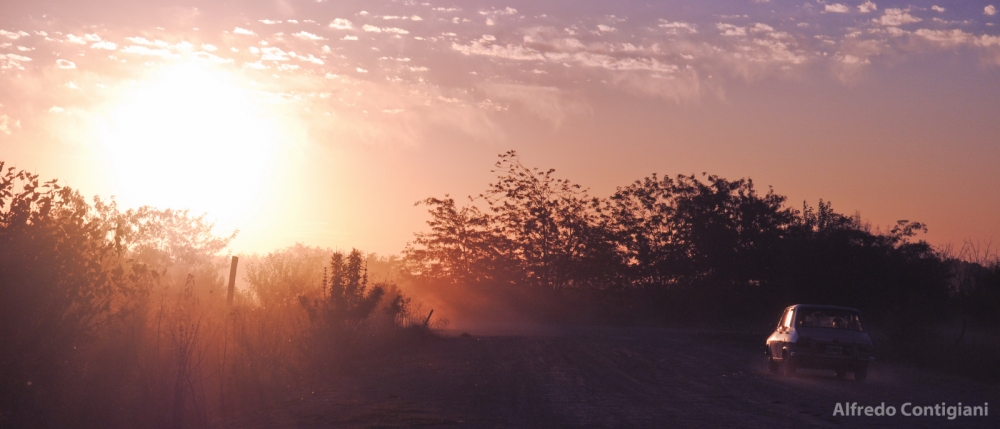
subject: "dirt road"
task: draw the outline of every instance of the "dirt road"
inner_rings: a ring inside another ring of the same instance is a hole
[[[464,427],[485,428],[648,427],[712,428],[859,427],[939,428],[1000,427],[1000,388],[971,380],[876,363],[864,383],[835,378],[833,372],[803,371],[791,378],[766,373],[762,346],[765,335],[640,328],[572,328],[513,335],[447,337],[368,364],[328,384],[288,401],[276,411],[249,419],[244,426],[285,428]],[[906,404],[989,405],[988,417],[905,417],[899,409]],[[837,402],[894,406],[896,416],[833,416]]]

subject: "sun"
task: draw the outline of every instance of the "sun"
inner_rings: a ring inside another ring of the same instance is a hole
[[[263,95],[235,74],[203,64],[190,63],[167,67],[155,72],[147,79],[132,84],[107,111],[98,131],[116,198],[126,206],[150,205],[165,208],[189,209],[196,213],[206,213],[222,227],[239,228],[264,201],[274,181],[275,162],[284,140],[280,120]]]

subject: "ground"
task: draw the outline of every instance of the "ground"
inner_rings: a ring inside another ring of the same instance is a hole
[[[886,427],[912,428],[969,427],[1000,428],[1000,386],[905,367],[875,362],[865,383],[855,383],[850,375],[838,380],[832,371],[801,370],[794,378],[770,374],[766,369],[763,345],[767,334],[694,330],[601,327],[555,328],[549,327],[501,335],[471,331],[471,337],[456,332],[358,366],[333,380],[320,382],[272,410],[246,416],[236,426],[252,428],[366,428],[443,427],[498,428],[621,427],[748,428],[821,427],[825,428]],[[904,417],[897,410],[906,402],[916,404],[981,405],[991,403],[988,417]],[[895,406],[898,414],[892,417],[833,416],[837,402]]]

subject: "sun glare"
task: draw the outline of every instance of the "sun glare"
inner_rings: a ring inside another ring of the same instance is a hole
[[[127,206],[150,205],[159,207],[189,209],[197,213],[207,212],[220,228],[239,228],[263,200],[273,180],[276,159],[283,137],[278,119],[264,98],[233,74],[195,63],[168,67],[153,74],[150,79],[134,83],[106,113],[98,129],[99,138],[106,149],[110,175],[117,199]]]

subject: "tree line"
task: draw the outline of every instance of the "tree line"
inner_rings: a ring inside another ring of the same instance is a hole
[[[655,174],[619,188],[609,198],[594,197],[576,183],[554,176],[554,171],[526,167],[514,150],[500,154],[494,170],[497,180],[463,205],[448,196],[419,201],[430,209],[429,231],[418,233],[404,251],[403,264],[411,279],[428,290],[447,290],[457,296],[470,292],[488,296],[491,303],[508,301],[539,318],[632,323],[689,320],[768,320],[786,305],[802,302],[842,305],[859,308],[870,320],[886,325],[929,325],[962,311],[979,321],[995,320],[1000,268],[995,264],[977,272],[981,280],[976,288],[957,290],[952,283],[958,262],[916,237],[928,229],[920,222],[901,220],[887,228],[875,228],[856,215],[841,214],[823,199],[814,207],[804,203],[801,209],[790,208],[785,197],[770,189],[761,192],[750,178],[733,180],[709,174],[662,177]],[[972,296],[983,297],[975,307],[958,308]]]

